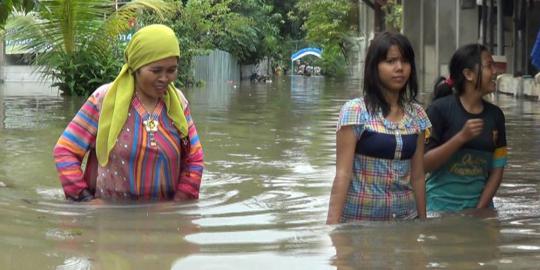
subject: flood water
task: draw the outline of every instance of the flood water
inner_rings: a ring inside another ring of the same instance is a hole
[[[363,223],[337,226],[325,226],[329,195],[335,170],[335,125],[341,104],[359,93],[359,81],[338,82],[321,78],[283,77],[270,83],[210,84],[203,88],[186,90],[205,152],[206,167],[199,201],[189,203],[139,203],[92,206],[65,202],[50,152],[63,129],[82,103],[82,99],[58,97],[48,91],[35,91],[39,86],[9,83],[0,86],[0,241],[0,269],[457,269],[538,269],[540,260],[540,103],[503,96],[492,97],[492,101],[502,107],[506,115],[509,161],[502,184],[495,199],[496,211],[468,212],[445,216],[433,215],[425,221]]]

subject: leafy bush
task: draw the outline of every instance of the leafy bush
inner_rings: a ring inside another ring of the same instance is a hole
[[[12,29],[10,39],[19,41],[25,44],[23,48],[37,53],[33,64],[38,65],[44,76],[53,79],[54,85],[59,87],[63,95],[87,95],[101,84],[111,81],[120,70],[120,66],[123,62],[122,57],[114,57],[116,50],[119,46],[118,36],[130,30],[132,26],[130,22],[143,11],[153,12],[155,16],[161,17],[170,10],[170,4],[161,0],[135,0],[127,2],[117,9],[107,0],[72,0],[68,1],[52,0],[42,0],[36,5],[33,11],[25,15],[15,14],[9,18],[6,28]]]
[[[344,54],[339,46],[331,46],[325,48],[323,52],[322,59],[322,65],[321,67],[328,76],[341,78],[347,75],[346,67],[346,62]]]
[[[60,89],[64,95],[87,96],[103,84],[113,81],[120,70],[122,66],[123,61],[110,57],[106,57],[102,55],[97,55],[90,52],[80,52],[73,54],[61,54],[54,60],[49,61],[57,61],[57,63],[51,63],[57,68],[45,71],[45,75],[53,79],[53,85]]]

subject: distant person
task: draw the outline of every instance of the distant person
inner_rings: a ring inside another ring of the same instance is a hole
[[[283,74],[283,70],[281,66],[280,65],[276,65],[274,69],[274,74],[277,76],[281,76]]]
[[[250,82],[257,82],[259,78],[258,74],[255,72],[254,72],[250,75],[249,79],[250,77]]]
[[[297,75],[304,75],[306,65],[303,63],[301,63],[298,67],[296,74],[297,72]]]
[[[321,75],[321,68],[319,66],[315,66],[314,69],[314,75],[318,76]]]
[[[431,125],[422,107],[415,102],[418,90],[414,53],[409,40],[401,34],[385,32],[376,37],[371,43],[366,56],[364,74],[363,97],[350,100],[342,107],[337,125],[336,148],[336,173],[331,194],[327,222],[329,224],[362,220],[381,220],[426,218],[425,201],[425,185],[423,163],[424,133]]]
[[[458,211],[470,208],[489,208],[494,206],[492,200],[502,180],[504,168],[507,162],[505,119],[502,109],[482,98],[486,95],[492,93],[496,90],[495,80],[496,75],[493,58],[485,46],[475,44],[469,44],[458,49],[452,56],[449,67],[450,76],[451,80],[440,80],[435,87],[435,99],[426,111],[433,126],[432,131],[426,145],[425,161],[424,165],[427,172],[432,172],[428,175],[426,184],[427,196],[427,207],[429,211],[445,212]]]
[[[311,66],[309,62],[306,62],[304,68],[303,75],[306,76],[310,76],[312,75],[312,71],[313,67]]]
[[[180,201],[198,198],[203,168],[203,152],[186,98],[173,84],[176,78],[180,52],[177,38],[171,29],[163,25],[152,25],[141,28],[128,43],[124,56],[125,63],[115,80],[111,83],[101,86],[93,93],[68,125],[54,148],[54,158],[66,198],[73,201],[89,201],[93,203],[100,203],[104,200],[173,200]],[[84,171],[82,167],[83,159],[88,153],[88,162]]]

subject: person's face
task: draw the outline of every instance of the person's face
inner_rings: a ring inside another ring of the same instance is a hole
[[[378,67],[379,78],[383,86],[386,90],[394,92],[394,91],[398,92],[402,90],[407,83],[410,76],[411,70],[411,65],[407,60],[403,58],[399,49],[396,45],[392,45],[389,49],[387,53],[386,57],[383,61],[379,62]]]
[[[142,67],[136,71],[136,90],[141,94],[147,98],[154,99],[161,98],[166,93],[169,84],[175,80],[177,76],[177,68],[178,62],[177,57],[173,56],[156,61]]]
[[[497,73],[494,65],[494,61],[491,54],[484,50],[481,54],[482,73],[480,77],[481,81],[480,90],[485,94],[493,93],[496,89],[496,79]]]

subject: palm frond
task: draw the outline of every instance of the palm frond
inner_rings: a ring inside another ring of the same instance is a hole
[[[46,27],[48,34],[55,37],[59,37],[63,40],[62,49],[67,53],[72,53],[78,51],[82,43],[102,24],[104,15],[113,11],[109,1],[99,0],[45,0],[40,2],[38,12],[44,23],[41,27]]]
[[[100,47],[105,46],[110,46],[111,41],[116,41],[119,35],[128,31],[132,26],[128,23],[131,21],[143,12],[148,12],[152,13],[159,18],[163,20],[167,15],[174,11],[172,4],[159,0],[136,0],[127,3],[109,16],[105,22],[92,38],[95,46]]]
[[[50,48],[50,44],[54,42],[54,37],[47,35],[46,28],[42,26],[43,22],[37,17],[35,13],[30,13],[25,15],[17,14],[9,18],[6,24],[6,38],[15,42],[21,45],[21,49],[28,51],[41,52],[45,52]]]

